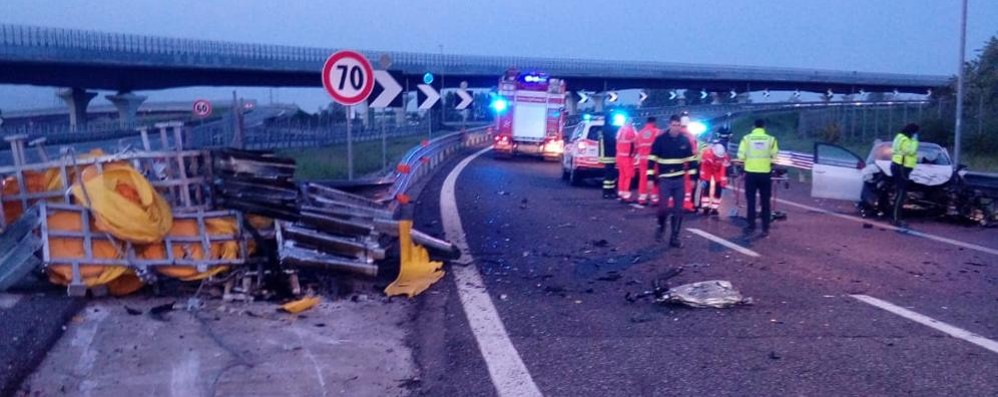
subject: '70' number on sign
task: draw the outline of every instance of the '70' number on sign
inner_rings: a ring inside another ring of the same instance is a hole
[[[350,97],[358,95],[363,89],[365,85],[367,76],[364,69],[361,64],[354,59],[350,58],[343,58],[334,65],[333,70],[330,71],[333,86],[342,96]]]

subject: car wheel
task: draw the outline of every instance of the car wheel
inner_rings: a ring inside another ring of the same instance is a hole
[[[583,183],[582,177],[575,167],[572,167],[570,171],[569,180],[569,184],[572,186],[581,186]]]

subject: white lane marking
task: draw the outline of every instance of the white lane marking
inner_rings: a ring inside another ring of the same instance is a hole
[[[760,254],[754,251],[736,244],[717,236],[696,228],[686,228],[690,232],[696,234],[709,240],[748,256],[753,257],[760,257]]]
[[[998,249],[991,248],[931,234],[904,228],[901,228],[885,223],[839,213],[813,206],[798,203],[782,199],[777,199],[777,202],[803,209],[817,212],[839,218],[861,223],[870,223],[889,230],[902,232],[906,234],[969,249],[998,256]],[[735,188],[734,190],[742,190]]]
[[[998,342],[988,339],[969,331],[942,322],[876,298],[865,295],[849,295],[858,300],[900,316],[910,320],[937,330],[956,338],[969,342],[984,348],[993,352],[998,353]]]
[[[18,294],[4,293],[0,293],[0,309],[8,309],[12,308],[22,299],[22,295]]]
[[[455,186],[458,176],[469,163],[492,148],[486,148],[467,157],[454,168],[446,178],[441,189],[440,204],[442,222],[446,235],[460,250],[462,254],[461,261],[468,266],[451,266],[460,299],[470,326],[489,371],[494,386],[499,396],[538,396],[542,395],[512,343],[500,318],[491,298],[486,291],[481,276],[470,255],[455,199]]]
[[[70,346],[80,348],[79,358],[74,369],[74,375],[81,379],[81,383],[77,387],[83,396],[90,396],[92,391],[98,387],[98,378],[94,376],[91,372],[98,358],[98,353],[93,345],[96,336],[102,323],[108,315],[110,310],[102,305],[96,304],[80,313],[85,322],[75,330],[70,342]]]

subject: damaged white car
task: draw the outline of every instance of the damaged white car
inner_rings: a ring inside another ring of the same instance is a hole
[[[962,217],[985,226],[998,225],[998,209],[995,204],[998,197],[998,176],[969,172],[962,166],[954,166],[947,150],[936,144],[923,142],[919,144],[917,163],[910,176],[911,180],[905,208],[927,211],[940,216]],[[893,200],[894,185],[890,169],[892,150],[892,143],[876,140],[865,161],[847,149],[833,144],[821,143],[815,144],[811,195],[816,198],[838,199],[856,202],[862,216],[867,217],[883,216],[889,213]]]

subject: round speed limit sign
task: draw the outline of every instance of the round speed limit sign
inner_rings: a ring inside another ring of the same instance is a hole
[[[322,74],[322,80],[324,88],[335,101],[343,105],[354,105],[365,101],[372,92],[374,85],[373,69],[369,61],[361,54],[355,51],[343,50],[331,55],[324,64]]]
[[[209,100],[199,99],[194,102],[192,109],[195,116],[200,118],[204,118],[210,116],[212,112],[212,106]]]

